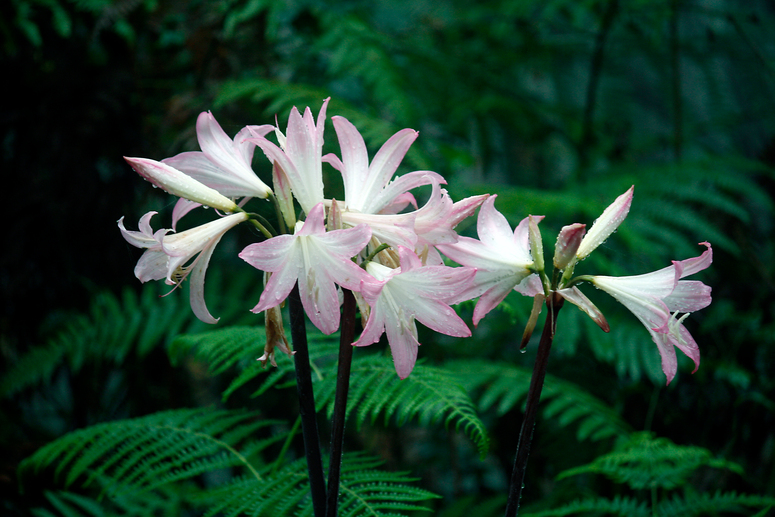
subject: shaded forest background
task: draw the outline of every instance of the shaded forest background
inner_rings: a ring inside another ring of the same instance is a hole
[[[133,173],[122,155],[161,159],[197,147],[193,124],[201,111],[211,110],[231,136],[246,124],[273,123],[276,115],[283,126],[291,106],[319,106],[330,95],[329,113],[347,116],[362,131],[373,153],[394,132],[408,126],[421,132],[401,170],[430,169],[445,175],[452,198],[488,192],[513,225],[529,213],[547,215],[541,228],[551,243],[560,227],[577,221],[590,224],[608,203],[634,184],[635,200],[626,224],[584,265],[584,273],[641,274],[700,253],[699,241],[711,241],[715,265],[701,279],[713,287],[713,305],[687,320],[702,352],[700,371],[691,376],[689,361],[679,361],[679,375],[667,389],[648,332],[624,309],[594,292],[588,294],[605,312],[613,331],[605,335],[569,308],[563,314],[549,367],[550,374],[576,384],[607,403],[633,430],[648,430],[677,443],[702,447],[743,467],[740,472],[701,472],[692,482],[699,491],[716,489],[775,495],[775,5],[767,0],[342,1],[195,0],[8,0],[0,5],[3,89],[7,92],[0,112],[4,244],[0,255],[0,484],[5,512],[44,504],[35,495],[18,495],[16,465],[43,444],[69,430],[164,409],[217,403],[222,382],[207,376],[200,364],[171,367],[164,348],[177,333],[207,330],[188,315],[142,350],[128,346],[119,358],[98,334],[85,336],[86,349],[39,356],[41,372],[20,371],[34,349],[50,350],[78,321],[84,328],[113,328],[134,300],[153,289],[152,303],[174,303],[179,292],[159,301],[155,287],[142,288],[132,274],[139,253],[122,239],[115,222],[125,215],[132,228],[140,215],[153,208],[168,217],[174,203]],[[389,469],[408,470],[422,479],[423,486],[444,496],[438,508],[502,492],[520,418],[519,405],[487,418],[495,451],[480,463],[471,445],[455,433],[418,425],[370,427],[350,437],[387,461]],[[577,429],[547,418],[539,427],[528,477],[527,502],[564,500],[558,493],[617,493],[616,485],[585,478],[571,489],[554,478],[561,471],[592,460],[610,448],[605,442],[577,441]],[[466,342],[422,334],[427,365],[481,360],[530,366],[533,354],[519,355],[515,342],[530,309],[530,301],[510,296],[507,307],[487,318]],[[230,235],[215,255],[208,275],[208,303],[224,324],[257,324],[247,310],[258,300],[260,285],[233,253],[251,240]],[[235,282],[256,288],[239,290],[242,300],[228,294]],[[337,152],[331,126],[325,151]],[[268,180],[270,170],[255,167]]]

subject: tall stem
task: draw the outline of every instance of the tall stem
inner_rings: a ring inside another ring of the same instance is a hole
[[[314,512],[314,517],[324,517],[326,509],[326,488],[322,462],[317,423],[306,330],[305,315],[299,294],[298,285],[295,285],[288,298],[292,339],[293,343],[298,397],[302,424],[302,432],[308,468],[308,472]]]
[[[556,317],[565,300],[554,292],[546,300],[548,311],[537,354],[527,398],[526,410],[521,429],[510,484],[505,517],[514,517],[518,514],[526,467],[535,424],[538,406],[547,368],[548,360],[556,327]]]
[[[353,293],[349,290],[343,289],[343,300],[342,317],[340,329],[340,341],[337,379],[331,437],[328,484],[327,508],[326,517],[337,517],[338,502],[345,422],[353,349],[352,345],[355,331],[356,309],[356,303]]]
[[[672,0],[671,5],[671,15],[669,25],[670,53],[671,71],[671,85],[673,101],[673,120],[674,124],[673,139],[673,151],[675,160],[680,161],[682,154],[683,126],[683,107],[681,87],[681,81],[680,58],[678,16],[679,18],[679,0]]]
[[[610,0],[607,5],[601,21],[600,28],[595,39],[594,49],[590,66],[590,76],[586,92],[586,98],[582,121],[582,133],[578,149],[580,154],[582,166],[587,166],[590,158],[589,151],[594,142],[594,114],[599,82],[605,55],[605,44],[618,10],[619,0]]]

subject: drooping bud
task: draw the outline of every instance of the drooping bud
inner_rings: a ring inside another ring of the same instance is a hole
[[[565,269],[566,267],[575,256],[585,234],[585,225],[580,223],[574,223],[574,224],[563,227],[558,236],[555,248],[555,252],[553,262],[554,267],[558,269]]]
[[[583,239],[578,249],[577,254],[578,260],[582,260],[607,239],[617,228],[626,217],[629,211],[633,196],[634,185],[628,191],[621,195],[610,205],[606,208],[599,218],[595,221],[590,230]]]
[[[546,297],[542,294],[536,294],[534,297],[532,310],[524,331],[523,334],[520,346],[520,351],[524,351],[531,337],[542,309]]]
[[[290,357],[296,352],[292,352],[284,331],[280,305],[265,310],[265,320],[266,342],[264,349],[264,354],[257,360],[262,363],[262,367],[266,366],[268,360],[272,366],[277,366],[275,358],[275,348],[279,349]]]
[[[135,158],[123,157],[136,172],[154,185],[173,195],[193,201],[208,207],[212,207],[225,212],[233,212],[238,208],[235,202],[221,194],[216,190],[209,187],[167,164],[146,158]]]

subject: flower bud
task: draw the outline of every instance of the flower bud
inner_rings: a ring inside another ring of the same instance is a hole
[[[554,267],[558,269],[565,269],[575,256],[584,236],[586,229],[584,224],[578,223],[563,227],[558,236],[555,248],[555,252],[553,260]]]
[[[294,227],[296,223],[296,219],[294,211],[292,192],[285,172],[282,168],[279,163],[274,161],[272,170],[274,193],[281,213],[285,223],[289,229]]]
[[[237,208],[236,203],[213,189],[203,184],[182,172],[164,163],[144,158],[132,158],[124,157],[127,162],[139,174],[154,185],[176,196],[227,212],[234,212]]]
[[[529,217],[529,239],[531,255],[533,259],[535,271],[544,271],[544,256],[541,235],[537,225],[537,218],[531,215]]]
[[[628,214],[631,204],[633,196],[634,186],[615,200],[612,204],[607,207],[601,215],[594,223],[589,231],[582,241],[577,251],[577,256],[578,260],[582,260],[607,239],[618,227]]]

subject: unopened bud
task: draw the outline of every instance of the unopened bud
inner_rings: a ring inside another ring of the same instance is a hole
[[[539,272],[544,270],[544,259],[542,241],[540,232],[538,228],[536,219],[531,215],[529,218],[529,240],[535,271]]]
[[[612,204],[608,206],[597,220],[596,220],[583,240],[577,251],[577,256],[578,260],[582,260],[607,239],[618,227],[626,217],[629,211],[633,197],[634,185],[615,200]]]
[[[563,227],[558,236],[555,248],[555,252],[553,262],[554,267],[558,269],[564,269],[576,255],[577,251],[586,231],[584,224],[578,223]]]
[[[125,157],[125,159],[136,172],[154,185],[173,195],[193,201],[225,212],[234,212],[238,207],[235,202],[219,193],[218,191],[207,186],[171,166],[161,162],[145,158],[131,158]]]

